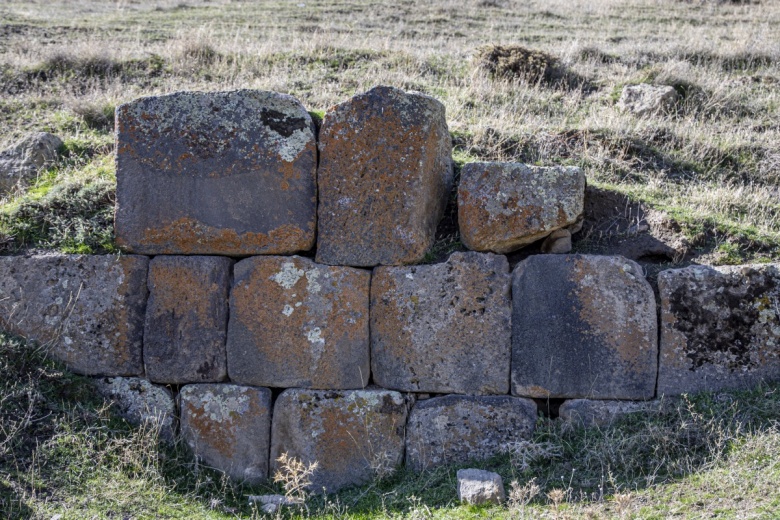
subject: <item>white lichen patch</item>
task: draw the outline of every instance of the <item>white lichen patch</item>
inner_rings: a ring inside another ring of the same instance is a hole
[[[305,271],[297,268],[293,262],[285,262],[282,266],[281,270],[270,277],[271,280],[277,283],[285,289],[290,289],[305,275]]]
[[[292,315],[294,311],[294,308],[288,304],[285,304],[284,309],[283,307],[282,314],[283,314],[288,317]]]
[[[203,415],[213,422],[232,422],[234,416],[243,414],[249,411],[249,403],[250,399],[243,390],[226,386],[218,390],[210,390],[204,391],[198,395],[190,398],[195,408],[201,410]]]
[[[319,293],[321,289],[321,286],[318,280],[319,280],[321,273],[318,269],[311,269],[313,270],[306,271],[305,275],[308,283],[307,288],[310,293]]]
[[[322,330],[318,327],[314,327],[306,332],[306,337],[309,342],[315,344],[320,344],[324,345],[325,341],[322,335]]]

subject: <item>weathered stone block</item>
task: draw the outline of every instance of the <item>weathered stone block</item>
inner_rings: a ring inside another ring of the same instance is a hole
[[[229,92],[181,92],[165,96],[141,98],[117,108],[117,209],[115,221],[116,242],[126,250],[146,254],[212,254],[229,255],[286,254],[309,249],[314,245],[316,221],[316,177],[317,155],[313,122],[303,106],[291,96],[272,92],[241,90]]]
[[[442,216],[453,181],[451,153],[452,145],[446,122],[444,106],[437,100],[419,93],[407,93],[392,87],[379,86],[331,108],[325,115],[319,136],[320,163],[318,173],[319,197],[319,220],[317,261],[326,264],[362,266],[409,264],[419,262],[433,243],[436,227]]]
[[[366,483],[378,474],[392,470],[402,462],[404,446],[404,430],[407,412],[403,396],[396,392],[377,389],[342,391],[325,391],[290,389],[280,395],[275,404],[272,431],[271,460],[272,472],[278,468],[278,459],[283,453],[307,464],[317,461],[319,465],[312,478],[311,491],[332,493],[344,487]]]
[[[665,85],[638,84],[625,86],[617,103],[617,106],[621,111],[633,113],[638,116],[645,116],[663,112],[672,108],[677,101],[679,97],[674,87]]]
[[[112,401],[119,415],[131,423],[137,425],[142,425],[154,428],[165,441],[173,442],[175,438],[176,408],[172,394],[167,388],[151,384],[148,380],[139,378],[107,377],[94,380],[98,391],[106,398]]]
[[[268,458],[270,442],[271,408],[271,390],[230,384],[194,384],[183,387],[179,395],[179,404],[181,412],[181,435],[196,457],[208,465],[222,471],[233,479],[253,484],[264,481],[268,476]]]
[[[605,426],[627,415],[640,413],[647,414],[658,412],[661,406],[660,401],[626,401],[606,400],[602,401],[585,399],[572,399],[564,402],[559,409],[559,418],[576,425],[588,427],[597,426]]]
[[[448,395],[418,402],[410,412],[406,436],[406,465],[417,471],[440,465],[487,459],[502,452],[507,444],[528,439],[534,430],[537,412],[536,404],[529,399],[506,396],[489,396],[477,397]]]
[[[622,257],[578,255],[534,255],[517,265],[513,274],[512,357],[512,391],[514,395],[542,398],[648,399],[654,395],[657,366],[657,321],[654,294],[639,265]]]
[[[243,260],[236,264],[234,272],[235,277],[230,299],[230,315],[227,346],[228,367],[231,380],[248,384],[285,388],[300,387],[327,389],[362,388],[367,384],[370,372],[369,355],[369,302],[370,272],[348,267],[333,267],[316,264],[308,258],[295,257],[256,257]]]
[[[506,496],[502,478],[497,473],[476,469],[463,469],[457,471],[458,487],[458,497],[460,501],[471,505],[494,504],[500,504],[505,501]]]
[[[658,395],[666,395],[751,387],[762,381],[780,380],[780,266],[776,264],[724,267],[694,266],[660,272],[658,279],[661,303],[661,335]]]
[[[485,162],[466,164],[462,170],[458,193],[458,216],[461,239],[468,249],[501,253],[510,252],[547,236],[552,232],[575,223],[582,214],[584,206],[585,176],[578,167],[539,167],[516,163]]]
[[[42,168],[52,164],[56,161],[59,149],[63,146],[63,142],[55,135],[44,132],[37,132],[26,136],[7,149],[0,152],[0,195],[10,192],[18,185],[28,184],[34,181]]]
[[[228,313],[228,293],[230,282],[230,270],[233,260],[223,257],[181,256],[158,256],[150,261],[148,283],[150,293],[146,313],[144,337],[144,363],[147,377],[154,382],[174,384],[223,381],[227,375],[225,347]]]
[[[89,375],[122,376],[140,375],[143,371],[142,358],[143,323],[147,296],[147,258],[133,255],[119,256],[50,255],[26,257],[0,257],[0,327],[44,345],[56,359],[63,361],[73,372]]]
[[[414,392],[481,394],[507,394],[509,383],[511,328],[510,280],[508,263],[505,257],[491,254],[473,253],[453,253],[446,263],[405,267],[377,267],[374,271],[371,290],[371,359],[374,381],[382,387]]]

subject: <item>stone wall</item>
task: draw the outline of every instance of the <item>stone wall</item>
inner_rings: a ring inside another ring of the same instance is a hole
[[[593,425],[621,413],[651,409],[654,397],[745,386],[780,377],[780,272],[777,265],[718,268],[699,266],[663,271],[658,278],[660,306],[638,263],[616,256],[533,254],[511,269],[505,254],[549,237],[571,236],[582,220],[585,177],[578,168],[543,168],[511,163],[477,163],[464,166],[457,191],[460,234],[470,251],[454,253],[442,264],[421,264],[454,186],[451,144],[442,104],[430,97],[379,86],[327,111],[318,135],[311,118],[295,98],[270,92],[184,93],[138,100],[117,108],[117,241],[128,254],[117,256],[40,255],[0,258],[0,326],[40,343],[75,372],[96,377],[97,388],[117,402],[119,411],[132,421],[159,420],[163,439],[183,438],[200,460],[241,481],[260,482],[273,473],[280,454],[319,464],[312,487],[329,492],[370,480],[375,474],[404,463],[415,469],[491,456],[534,432],[538,403],[561,399],[560,417]]]

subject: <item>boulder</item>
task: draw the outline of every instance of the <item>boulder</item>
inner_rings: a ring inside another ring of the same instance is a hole
[[[450,395],[417,402],[410,412],[406,435],[406,466],[416,471],[427,469],[440,465],[487,459],[504,451],[505,445],[529,438],[535,427],[537,411],[536,405],[532,400],[507,396],[484,396],[480,397]]]
[[[470,252],[452,254],[446,263],[403,267],[375,267],[371,288],[371,361],[374,380],[379,386],[409,392],[479,394],[504,394],[508,392],[510,359],[511,325],[510,280],[507,258],[498,255]]]
[[[500,504],[504,502],[506,498],[505,490],[501,476],[495,473],[483,470],[475,469],[463,469],[457,471],[458,487],[458,497],[461,502],[471,505],[494,504]]]
[[[181,416],[181,435],[195,456],[205,464],[223,472],[232,479],[250,484],[259,484],[268,478],[268,456],[269,452],[272,397],[269,389],[226,384],[195,384],[182,387],[178,398]]]
[[[659,274],[658,281],[661,303],[661,331],[658,394],[665,395],[748,388],[762,381],[780,380],[780,264],[724,267],[692,266],[682,269],[665,270]]]
[[[534,255],[518,264],[513,274],[512,357],[512,394],[521,396],[541,398],[648,399],[654,396],[657,367],[657,320],[654,294],[639,265],[622,257],[579,255]]]
[[[228,293],[233,260],[223,257],[183,256],[158,256],[150,261],[148,283],[150,293],[146,313],[144,336],[144,364],[147,377],[154,382],[176,384],[223,381],[227,375],[225,347],[228,313]]]
[[[465,246],[472,250],[508,253],[545,237],[554,231],[575,224],[583,213],[586,178],[581,169],[574,167],[539,167],[516,163],[487,162],[466,164],[461,171],[461,179],[458,189],[458,219],[461,238]]]
[[[369,378],[369,302],[370,272],[349,267],[334,267],[317,264],[308,258],[271,256],[245,259],[236,264],[230,302],[230,315],[227,346],[228,367],[231,380],[247,384],[280,388],[299,387],[326,389],[348,389],[365,387]]]
[[[273,92],[241,90],[226,92],[181,92],[163,96],[141,98],[117,108],[117,208],[115,221],[116,243],[127,251],[145,254],[199,254],[232,255],[287,254],[311,249],[315,240],[317,191],[316,186],[317,149],[313,122],[303,106],[293,97]]]
[[[52,164],[56,161],[59,149],[63,146],[63,142],[56,136],[45,132],[38,132],[26,136],[11,147],[0,152],[0,196],[4,195],[20,184],[28,184],[34,181],[41,169]]]
[[[139,378],[106,377],[96,379],[95,384],[101,395],[110,400],[120,416],[132,424],[154,428],[159,434],[160,438],[168,442],[173,442],[175,438],[176,412],[175,402],[171,393],[167,388],[151,384],[148,380]]]
[[[572,424],[585,427],[606,426],[619,419],[631,414],[659,412],[660,406],[660,401],[628,401],[606,400],[602,401],[583,399],[572,399],[564,402],[559,409],[559,418]]]
[[[404,448],[404,431],[407,413],[406,404],[401,393],[379,389],[332,391],[288,389],[279,396],[275,404],[272,430],[271,463],[273,472],[278,469],[278,459],[283,453],[307,465],[318,461],[318,467],[312,476],[310,490],[315,493],[332,493],[344,487],[367,483],[377,475],[386,474],[402,463]]]
[[[541,246],[541,252],[549,254],[564,254],[569,253],[572,249],[572,233],[567,229],[559,229],[550,234],[543,242]]]
[[[147,295],[147,257],[131,255],[119,256],[65,255],[43,255],[27,257],[0,257],[0,328],[42,344],[57,359],[65,363],[74,372],[87,375],[118,376],[140,375],[143,371],[142,356],[143,324]]]
[[[362,266],[410,264],[419,262],[433,243],[437,225],[443,214],[453,182],[451,151],[452,145],[446,122],[444,106],[437,100],[419,93],[402,91],[391,87],[379,86],[331,108],[325,115],[319,135],[320,162],[318,172],[319,200],[319,219],[317,261],[324,264]]]
[[[678,99],[678,94],[672,86],[643,84],[625,86],[617,103],[617,107],[624,112],[630,112],[638,116],[645,116],[663,112],[672,108]]]

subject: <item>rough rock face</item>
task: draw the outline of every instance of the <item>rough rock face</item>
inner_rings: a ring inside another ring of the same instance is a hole
[[[300,387],[327,389],[362,388],[367,384],[370,372],[369,357],[369,302],[370,272],[348,267],[333,267],[316,264],[308,258],[295,257],[256,257],[243,260],[236,264],[234,272],[235,277],[230,302],[231,311],[227,346],[229,374],[232,380],[248,384],[281,388]]]
[[[325,264],[363,266],[412,264],[420,261],[433,242],[437,225],[442,216],[453,181],[451,153],[452,145],[445,118],[445,108],[439,101],[420,93],[407,93],[395,88],[380,86],[372,89],[330,109],[325,116],[319,136],[320,163],[318,171],[319,199],[319,226],[317,261]]]
[[[444,464],[458,463],[489,458],[500,453],[506,444],[526,439],[533,433],[536,420],[537,408],[534,402],[528,399],[505,396],[490,396],[478,397],[449,395],[425,400],[417,403],[411,411],[407,425],[406,452],[406,466],[416,470],[421,470]]]
[[[374,381],[382,387],[415,392],[480,394],[503,394],[508,392],[511,336],[510,278],[508,262],[504,256],[479,253],[453,253],[446,263],[404,267],[377,267],[372,278],[371,295],[371,359]]]
[[[462,241],[469,249],[502,253],[510,252],[545,237],[555,230],[574,224],[583,213],[586,176],[578,167],[539,167],[516,163],[486,162],[466,164],[462,170],[458,193],[458,218]]]
[[[210,254],[231,255],[286,254],[309,249],[314,246],[316,221],[316,177],[317,155],[313,122],[303,106],[290,96],[272,92],[242,90],[216,93],[182,92],[164,96],[141,98],[117,108],[117,211],[115,221],[116,241],[123,249],[144,254]]]
[[[272,431],[271,460],[272,472],[277,469],[279,456],[284,453],[307,464],[317,461],[319,466],[312,478],[311,492],[332,492],[344,487],[366,483],[380,473],[392,470],[402,462],[404,447],[404,430],[407,412],[403,396],[396,392],[377,389],[342,391],[325,391],[288,389],[279,396],[275,404]]]
[[[40,169],[56,161],[59,148],[63,146],[63,142],[56,136],[45,132],[37,132],[29,135],[20,140],[10,148],[0,152],[0,196],[10,191],[18,184],[34,181]]]
[[[502,477],[496,473],[477,469],[463,469],[457,471],[458,487],[458,496],[460,501],[471,505],[492,504],[500,504],[504,502],[506,498]]]
[[[755,386],[760,380],[780,380],[780,268],[778,264],[724,267],[693,266],[682,269],[667,270],[659,274],[658,280],[661,302],[661,334],[658,394],[669,395]]]
[[[654,396],[657,361],[657,322],[654,294],[639,265],[622,257],[578,255],[535,255],[518,264],[513,274],[512,357],[512,391],[514,395],[542,398],[648,399]]]
[[[616,420],[629,414],[657,412],[660,408],[660,401],[620,401],[610,400],[602,401],[583,399],[572,399],[564,402],[559,409],[559,418],[574,424],[587,427],[607,425]]]
[[[645,84],[624,86],[620,99],[618,101],[617,106],[620,110],[631,112],[639,116],[643,116],[661,112],[669,109],[673,107],[678,98],[678,94],[673,87],[669,86]]]
[[[541,252],[548,254],[568,254],[572,249],[572,233],[567,229],[559,229],[550,234],[543,242],[541,246]]]
[[[106,377],[96,379],[95,383],[98,390],[104,397],[112,401],[119,414],[132,424],[150,426],[158,430],[161,438],[169,442],[175,440],[176,408],[172,394],[167,388],[151,384],[148,380],[139,378]]]
[[[183,387],[178,397],[181,414],[181,435],[196,457],[208,465],[222,471],[235,480],[256,484],[268,478],[268,457],[270,441],[271,407],[271,391],[264,388],[248,387],[229,384],[196,384]]]
[[[86,375],[127,376],[139,375],[143,372],[142,357],[143,324],[147,293],[146,281],[148,262],[146,257],[130,255],[125,256],[51,255],[27,257],[0,257],[0,327],[46,346],[54,357],[64,362],[72,371]]]
[[[154,382],[175,384],[205,382],[218,382],[224,380],[227,374],[225,347],[228,313],[228,291],[230,283],[230,269],[233,261],[224,257],[178,256],[158,256],[150,261],[148,283],[150,293],[146,313],[144,340],[144,364],[147,377]]]

